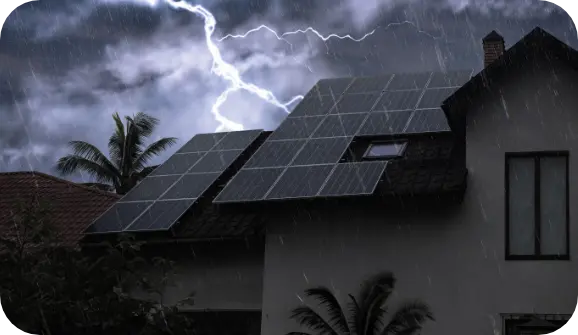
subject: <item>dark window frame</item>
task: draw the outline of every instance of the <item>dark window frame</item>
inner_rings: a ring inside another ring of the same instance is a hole
[[[502,314],[502,329],[504,335],[518,335],[523,328],[521,330],[519,326],[523,326],[534,319],[542,320],[552,324],[555,327],[561,328],[566,324],[572,315],[560,314]],[[533,330],[543,330],[548,331],[557,330],[549,327],[547,328],[536,328]]]
[[[570,224],[569,177],[570,173],[569,164],[569,151],[534,151],[530,152],[507,152],[505,155],[505,232],[505,250],[506,260],[570,260]],[[542,255],[540,252],[540,209],[540,159],[545,157],[561,157],[565,158],[566,178],[566,188],[565,192],[566,210],[565,236],[566,240],[566,249],[564,254],[558,255]],[[510,167],[509,163],[512,158],[534,158],[534,206],[535,211],[534,215],[535,219],[534,250],[534,254],[530,255],[514,255],[510,254],[510,224],[509,220],[510,192]]]
[[[402,157],[407,147],[408,143],[407,141],[397,140],[391,140],[387,141],[381,140],[376,141],[371,141],[368,145],[365,151],[362,156],[362,160],[367,161],[390,159]],[[397,145],[401,146],[401,148],[396,155],[390,155],[370,156],[369,154],[371,150],[374,146],[379,146],[382,145],[388,145],[393,146]]]

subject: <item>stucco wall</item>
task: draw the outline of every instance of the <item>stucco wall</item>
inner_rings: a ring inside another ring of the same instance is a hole
[[[454,213],[418,213],[393,217],[382,213],[352,212],[326,213],[320,221],[305,214],[281,217],[270,223],[266,244],[263,301],[262,335],[275,335],[300,330],[289,318],[289,310],[300,303],[298,296],[309,286],[323,285],[333,288],[343,300],[348,293],[356,293],[361,280],[377,271],[392,270],[398,278],[397,294],[392,301],[392,308],[399,299],[418,298],[430,304],[438,320],[424,330],[423,335],[469,334],[497,334],[501,329],[500,313],[573,313],[578,295],[578,231],[576,222],[578,215],[578,174],[574,173],[578,162],[578,76],[563,65],[544,62],[539,70],[522,68],[494,87],[493,93],[472,97],[467,128],[467,166],[470,173],[468,187],[463,204]],[[504,261],[504,152],[528,150],[570,150],[570,177],[571,261]]]
[[[194,310],[261,310],[263,267],[263,247],[257,243],[246,244],[242,241],[233,243],[224,241],[217,241],[203,244],[192,244],[176,246],[170,244],[151,246],[151,251],[156,256],[162,257],[173,262],[172,270],[167,278],[169,283],[163,292],[163,303],[167,305],[173,305],[194,291],[194,304],[190,306],[183,306],[183,309]],[[158,268],[153,268],[150,273],[153,283],[157,283],[161,272]],[[138,296],[143,297],[143,292],[135,292]]]

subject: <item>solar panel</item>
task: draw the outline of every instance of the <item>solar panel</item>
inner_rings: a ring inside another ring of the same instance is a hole
[[[420,99],[420,97],[423,91],[421,90],[407,90],[405,91],[387,91],[383,93],[383,94],[377,103],[374,110],[379,111],[391,111],[410,110],[414,109],[417,105]]]
[[[460,87],[470,80],[473,74],[473,70],[465,70],[461,71],[453,71],[445,73],[441,72],[437,72],[433,73],[432,77],[428,85],[428,88],[447,87]]]
[[[244,166],[245,168],[281,167],[288,165],[293,159],[306,142],[306,140],[296,140],[292,141],[267,141],[257,150]]]
[[[199,173],[222,172],[227,168],[239,157],[243,150],[229,150],[227,151],[212,151],[207,153],[204,157],[200,159],[196,165],[187,172],[189,173]]]
[[[453,94],[456,88],[437,88],[433,89],[426,89],[423,95],[417,108],[420,109],[437,108],[442,106],[443,101]]]
[[[305,95],[303,99],[294,109],[289,116],[290,117],[316,116],[320,115],[324,115],[328,113],[330,109],[334,106],[335,102],[339,100],[339,96],[334,97],[334,96],[321,95],[318,90],[312,89]]]
[[[386,89],[387,91],[396,90],[410,90],[421,89],[425,88],[428,81],[432,73],[427,73],[417,73],[399,74],[395,74],[393,78],[390,82]]]
[[[227,135],[226,131],[221,133],[199,134],[195,136],[180,149],[177,153],[183,153],[205,151],[209,151],[213,146]]]
[[[245,201],[261,200],[285,169],[283,168],[267,168],[263,169],[243,169],[238,172],[236,176],[232,179],[215,199],[213,203],[219,203]]]
[[[151,176],[167,175],[182,174],[189,170],[193,166],[204,156],[206,152],[193,152],[195,153],[175,154],[172,156],[160,166],[153,171],[150,175]]]
[[[343,163],[337,165],[333,172],[329,177],[326,184],[319,193],[320,196],[333,196],[356,195],[368,195],[373,193],[385,169],[387,162],[383,161],[377,161],[373,162],[365,162]]]
[[[347,90],[347,94],[364,93],[378,92],[382,92],[386,87],[388,83],[392,77],[392,75],[381,75],[383,76],[365,77],[357,77]]]
[[[168,175],[166,176],[155,176],[143,179],[142,181],[124,196],[119,202],[140,201],[154,201],[176,182],[180,177],[179,175]]]
[[[160,198],[161,200],[184,199],[189,199],[198,198],[217,180],[221,173],[204,173],[202,174],[186,174],[177,182]]]
[[[229,132],[215,147],[211,149],[212,151],[219,150],[242,150],[246,149],[249,145],[253,143],[262,132],[262,130],[247,130],[245,131],[241,131]]]
[[[437,132],[448,131],[450,130],[445,114],[441,108],[435,108],[437,109],[432,109],[416,110],[405,132],[410,133]]]
[[[319,94],[324,95],[332,96],[336,98],[340,95],[344,93],[352,81],[352,78],[334,78],[330,79],[323,79],[318,82],[316,86]]]
[[[335,137],[344,136],[352,136],[356,134],[359,128],[368,116],[368,113],[361,113],[359,114],[350,114],[328,115],[325,119],[312,135],[311,138]]]
[[[120,232],[141,214],[145,210],[154,202],[132,202],[128,203],[116,203],[98,218],[94,222],[86,231],[88,233]]]
[[[318,193],[334,166],[334,164],[330,164],[326,165],[305,166],[293,167],[289,167],[284,173],[279,180],[266,197],[266,199],[287,199],[294,198],[313,197]]]
[[[357,135],[360,136],[393,135],[403,133],[413,111],[400,111],[396,112],[372,112],[361,127]]]
[[[329,114],[359,113],[363,113],[370,112],[375,104],[379,98],[381,93],[369,93],[365,94],[345,94],[338,102],[333,108]]]
[[[292,163],[293,166],[300,165],[324,164],[331,163],[337,163],[343,155],[351,141],[351,138],[341,137],[335,138],[313,139],[308,141]]]
[[[272,133],[268,139],[268,141],[277,140],[291,140],[307,138],[312,134],[322,121],[324,117],[322,116],[317,116],[313,117],[306,117],[286,118],[276,130]]]
[[[188,199],[184,200],[162,201],[157,201],[137,219],[129,226],[124,230],[130,232],[134,232],[167,230],[193,205],[194,201],[193,199]]]

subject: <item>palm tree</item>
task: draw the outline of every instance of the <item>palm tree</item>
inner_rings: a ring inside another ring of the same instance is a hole
[[[159,120],[144,113],[138,113],[132,117],[125,117],[126,127],[117,112],[112,116],[115,123],[115,130],[109,139],[108,147],[110,159],[105,156],[95,145],[82,141],[71,141],[69,145],[73,153],[59,159],[56,168],[62,175],[68,175],[81,171],[86,172],[98,182],[111,184],[118,194],[125,194],[141,180],[154,170],[157,166],[147,166],[147,162],[153,157],[158,155],[169,147],[176,143],[176,137],[163,138],[145,147],[144,142],[151,135],[158,124]]]
[[[396,310],[386,324],[385,319],[388,309],[384,306],[394,289],[396,280],[393,274],[389,272],[377,274],[363,283],[359,297],[356,299],[353,295],[349,294],[350,301],[348,305],[349,318],[339,304],[338,300],[327,287],[319,287],[306,290],[306,296],[313,298],[327,311],[327,319],[308,306],[301,306],[292,310],[291,318],[295,320],[302,326],[310,329],[319,335],[417,335],[427,320],[435,320],[428,305],[418,301],[405,303]],[[287,335],[311,335],[303,332],[292,332]]]

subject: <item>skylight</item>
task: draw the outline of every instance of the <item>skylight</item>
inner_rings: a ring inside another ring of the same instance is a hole
[[[367,159],[392,158],[401,156],[406,146],[406,142],[375,142],[370,144],[368,148],[363,157]]]

